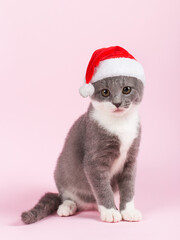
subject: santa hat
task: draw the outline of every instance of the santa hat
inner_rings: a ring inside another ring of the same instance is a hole
[[[128,76],[137,78],[143,82],[144,84],[145,80],[145,77],[143,68],[141,64],[128,52],[124,49],[118,46],[114,46],[112,47],[99,49],[94,52],[90,60],[86,71],[85,82],[83,86],[79,89],[80,95],[84,97],[92,96],[94,92],[94,86],[90,83],[94,83],[105,78],[117,76]]]

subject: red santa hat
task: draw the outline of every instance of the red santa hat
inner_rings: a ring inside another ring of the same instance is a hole
[[[85,82],[83,86],[79,89],[80,95],[84,97],[92,96],[94,92],[94,86],[90,83],[94,83],[105,78],[117,76],[128,76],[137,78],[143,82],[144,84],[145,80],[145,77],[143,68],[141,64],[128,52],[124,49],[118,46],[114,46],[112,47],[99,49],[94,52],[90,60],[86,71]]]

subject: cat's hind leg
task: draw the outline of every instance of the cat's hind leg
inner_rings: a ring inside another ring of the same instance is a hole
[[[58,215],[61,216],[69,216],[74,215],[77,210],[77,205],[74,201],[70,200],[66,200],[60,205],[59,206],[57,212]]]

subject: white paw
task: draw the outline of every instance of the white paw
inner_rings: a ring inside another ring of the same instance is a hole
[[[142,215],[140,211],[134,208],[135,209],[126,209],[122,211],[121,210],[122,219],[126,221],[140,221],[142,219]]]
[[[77,210],[77,206],[76,203],[70,200],[66,200],[63,202],[64,203],[60,205],[57,211],[57,214],[60,216],[70,216],[74,214]]]
[[[122,220],[122,219],[121,215],[119,211],[113,208],[109,209],[108,209],[103,206],[98,206],[98,207],[100,214],[101,220],[107,222],[118,222]]]

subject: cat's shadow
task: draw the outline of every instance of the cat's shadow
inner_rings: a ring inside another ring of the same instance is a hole
[[[101,222],[100,219],[100,218],[99,214],[97,210],[91,210],[93,211],[89,210],[85,210],[87,211],[82,211],[78,212],[75,214],[76,218],[81,219],[86,219],[90,220],[91,218],[91,220]]]
[[[50,221],[50,219],[55,218],[58,220],[56,221],[60,220],[65,222],[67,220],[71,219],[72,221],[77,220],[83,220],[83,222],[86,218],[89,221],[102,222],[100,219],[99,213],[96,211],[85,211],[81,212],[77,212],[75,215],[67,217],[59,217],[56,213],[45,218],[33,224],[40,224],[44,222],[45,221]],[[20,227],[27,226],[21,220],[19,216],[19,219],[7,225],[14,227]]]

